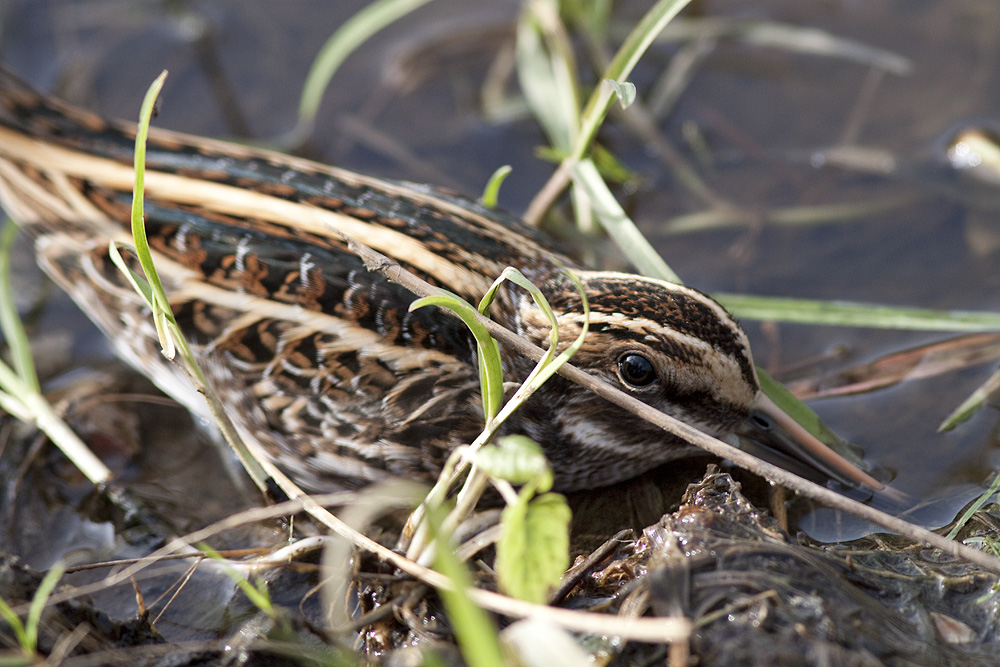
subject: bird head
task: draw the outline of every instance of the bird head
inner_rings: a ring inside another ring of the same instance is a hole
[[[560,346],[568,346],[580,333],[586,317],[589,331],[571,363],[664,413],[731,444],[751,443],[767,457],[786,468],[794,460],[821,479],[834,479],[852,486],[861,484],[878,489],[883,486],[824,445],[781,410],[761,391],[747,336],[735,319],[718,303],[699,291],[666,281],[622,273],[577,271],[590,310],[585,316],[578,287],[564,274],[553,275],[542,288],[557,318]],[[515,426],[540,442],[554,468],[557,485],[567,490],[603,485],[627,479],[659,465],[698,452],[692,445],[562,378],[553,378],[523,410]],[[551,324],[537,306],[526,298],[520,302],[516,320],[521,333],[546,348]]]

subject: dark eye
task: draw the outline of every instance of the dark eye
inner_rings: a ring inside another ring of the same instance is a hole
[[[622,356],[619,360],[618,365],[618,369],[620,376],[625,383],[633,387],[640,388],[648,386],[658,379],[652,362],[646,357],[642,355],[634,353],[629,353]]]

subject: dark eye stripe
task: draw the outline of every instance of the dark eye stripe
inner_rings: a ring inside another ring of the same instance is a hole
[[[659,340],[652,343],[645,332],[629,332],[614,324],[591,324],[591,331],[606,331],[621,340],[631,339],[646,345],[653,345],[672,357],[685,361],[700,359],[704,355],[673,336],[681,336],[699,339],[732,360],[739,366],[741,374],[748,385],[757,386],[756,378],[741,327],[705,294],[686,288],[680,291],[668,290],[661,283],[603,277],[589,277],[588,286],[588,302],[592,312],[615,313],[627,318],[640,318],[660,324],[660,330],[653,333]],[[564,289],[550,298],[550,304],[558,310],[569,311],[580,308],[575,288],[565,280]]]

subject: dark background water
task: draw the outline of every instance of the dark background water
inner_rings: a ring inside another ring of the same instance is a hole
[[[960,122],[988,123],[1000,117],[1000,6],[986,0],[937,1],[696,2],[693,15],[734,17],[809,26],[901,55],[913,65],[908,75],[876,74],[868,64],[725,40],[714,46],[661,130],[680,145],[683,127],[697,125],[711,153],[702,174],[718,195],[748,210],[901,197],[909,203],[875,214],[827,224],[799,225],[754,224],[708,232],[673,234],[666,224],[672,217],[699,210],[645,141],[614,123],[601,138],[638,177],[620,193],[629,210],[674,269],[690,284],[703,290],[862,301],[941,308],[1000,310],[999,222],[992,189],[965,187],[940,168],[942,137]],[[320,45],[365,2],[338,0],[176,2],[7,0],[0,5],[0,60],[36,85],[104,115],[135,118],[147,85],[163,68],[170,71],[156,125],[192,133],[266,140],[293,128],[301,85]],[[483,112],[480,89],[499,53],[510,46],[520,4],[514,0],[437,0],[384,31],[351,57],[328,89],[308,156],[366,173],[448,186],[476,196],[494,169],[506,163],[514,168],[501,193],[501,205],[521,212],[553,169],[535,151],[545,141],[535,122],[523,114],[493,121]],[[999,464],[996,406],[990,405],[950,434],[936,433],[937,424],[991,372],[982,366],[853,398],[819,401],[813,405],[838,433],[863,445],[873,461],[898,471],[896,486],[915,495],[944,499],[925,521],[945,524]],[[747,323],[758,361],[784,380],[947,337],[943,334]],[[811,166],[809,153],[846,141],[892,152],[902,167],[889,177]],[[64,369],[101,354],[101,340],[57,296],[42,324],[73,335],[73,358],[52,352],[51,366]],[[656,45],[632,76],[643,97],[669,63],[677,44]],[[614,22],[626,31],[635,23],[646,3],[618,2]],[[601,242],[603,262],[620,267],[622,260]]]

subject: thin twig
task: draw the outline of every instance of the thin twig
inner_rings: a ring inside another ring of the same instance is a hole
[[[567,363],[558,371],[561,375],[664,430],[719,457],[733,461],[738,466],[835,509],[840,510],[921,543],[937,548],[956,558],[961,558],[993,572],[1000,573],[1000,559],[957,542],[846,497],[753,456],[706,434],[689,425],[653,408],[606,383]],[[437,289],[371,248],[345,237],[351,250],[362,258],[369,270],[375,270],[419,296],[427,296],[439,293]],[[486,318],[480,318],[487,330],[499,341],[531,359],[538,360],[544,354],[543,350],[522,337]]]
[[[372,552],[384,561],[426,584],[436,588],[451,588],[451,581],[442,574],[413,562],[351,528],[325,510],[324,504],[345,503],[345,493],[340,493],[298,498],[275,505],[246,511],[219,521],[204,528],[172,541],[140,562],[116,572],[95,583],[56,592],[47,600],[48,606],[84,596],[95,594],[128,581],[148,566],[176,552],[191,549],[191,545],[201,542],[220,532],[251,523],[282,517],[305,510],[311,513],[318,508],[332,520],[328,526],[357,547]],[[635,641],[658,642],[687,641],[691,630],[690,623],[682,619],[651,617],[636,619],[620,618],[607,614],[555,608],[519,600],[486,590],[471,588],[466,591],[472,600],[484,608],[510,618],[541,617],[571,631],[613,636]],[[28,604],[13,608],[16,614],[26,614]],[[204,561],[202,567],[209,567],[212,561]]]

